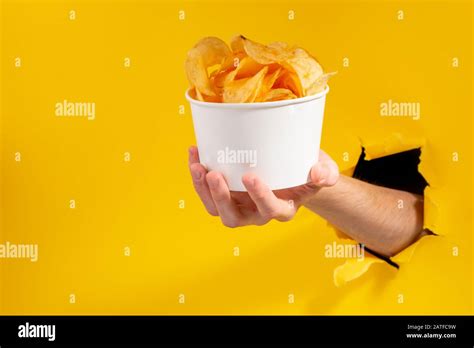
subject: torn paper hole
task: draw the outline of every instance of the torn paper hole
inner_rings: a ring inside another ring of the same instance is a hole
[[[369,161],[411,150],[420,149],[420,154],[419,158],[422,162],[425,158],[423,153],[426,145],[424,138],[407,138],[398,133],[394,133],[389,137],[379,142],[366,142],[361,140],[361,146],[365,155],[365,160]],[[334,282],[337,287],[341,286],[363,275],[369,269],[372,264],[379,263],[385,263],[387,261],[367,253],[363,260],[355,259],[348,259],[334,270]],[[434,233],[439,234],[436,224],[438,212],[438,207],[436,203],[436,190],[431,184],[430,179],[432,178],[426,176],[425,171],[426,165],[419,164],[417,170],[422,178],[426,180],[430,185],[425,187],[423,192],[424,198],[424,228]],[[390,259],[398,265],[409,262],[417,246],[426,238],[423,237]],[[332,225],[338,238],[343,239],[351,239]],[[346,175],[354,175],[357,165],[353,167],[345,169],[342,173]]]

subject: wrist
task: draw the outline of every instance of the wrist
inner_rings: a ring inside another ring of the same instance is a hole
[[[318,214],[326,208],[331,209],[331,207],[338,203],[343,193],[345,184],[349,178],[340,174],[338,179],[334,185],[318,187],[308,198],[302,205]]]

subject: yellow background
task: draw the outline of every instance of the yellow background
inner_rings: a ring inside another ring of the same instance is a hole
[[[0,242],[39,244],[39,261],[0,259],[0,312],[6,314],[472,314],[473,293],[472,284],[472,3],[451,1],[433,2],[300,2],[288,1],[254,2],[48,1],[2,1],[1,146],[2,161]],[[354,164],[361,150],[358,138],[376,141],[397,132],[409,137],[424,137],[427,143],[426,165],[435,176],[426,178],[436,186],[439,209],[437,227],[443,236],[427,238],[418,246],[411,260],[398,271],[385,264],[374,264],[365,275],[339,288],[333,284],[333,270],[345,260],[324,258],[324,245],[339,239],[321,218],[302,208],[292,222],[284,223],[273,222],[263,227],[225,228],[218,219],[207,215],[194,191],[187,169],[187,147],[194,142],[191,114],[183,94],[187,84],[182,66],[187,51],[201,37],[211,35],[227,40],[237,32],[261,42],[284,41],[300,45],[316,55],[327,71],[338,71],[327,99],[322,147],[344,168]],[[54,105],[64,100],[96,102],[96,120],[55,117]],[[380,117],[379,104],[387,100],[421,102],[421,119]],[[123,162],[123,152],[131,152],[131,162]],[[131,57],[131,68],[124,68],[124,57]],[[76,10],[76,20],[69,20],[69,10]],[[21,57],[22,67],[14,67],[15,57]],[[350,163],[343,162],[343,152],[350,153]],[[22,162],[15,162],[14,153],[21,152]],[[452,162],[452,152],[459,153],[459,162]],[[76,209],[69,209],[69,200],[76,199]],[[288,303],[288,294],[295,294],[295,304]],[[179,293],[186,296],[185,305],[178,302]],[[452,67],[453,57],[459,58],[459,68]],[[185,116],[178,113],[180,105],[186,105]],[[240,257],[232,255],[235,246],[240,247]],[[123,256],[126,247],[131,247],[131,257]],[[289,10],[295,11],[295,20],[288,20]],[[76,304],[69,303],[70,294],[76,294]],[[185,11],[185,20],[179,20],[179,10]],[[398,20],[398,10],[404,11],[404,20]],[[343,57],[349,58],[349,67],[343,67]],[[459,256],[453,256],[453,247],[459,247]],[[179,200],[185,200],[185,209],[180,209]],[[401,293],[405,302],[397,303]]]

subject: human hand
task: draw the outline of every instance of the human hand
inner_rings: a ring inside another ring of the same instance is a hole
[[[230,191],[224,177],[221,173],[214,171],[207,172],[204,166],[199,163],[199,156],[197,147],[193,146],[189,148],[189,165],[194,187],[204,205],[209,213],[214,216],[220,216],[223,224],[228,227],[236,227],[250,225],[263,225],[273,219],[280,221],[286,221],[291,220],[299,208],[303,204],[323,187],[332,186],[336,183],[339,177],[338,166],[324,151],[320,150],[319,161],[312,168],[310,172],[310,182],[304,185],[286,189],[271,191],[262,180],[252,173],[244,174],[242,181],[248,192],[238,192]]]

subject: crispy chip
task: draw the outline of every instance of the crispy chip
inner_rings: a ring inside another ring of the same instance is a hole
[[[207,69],[213,65],[220,64],[230,56],[231,56],[231,51],[225,42],[215,37],[206,37],[199,41],[188,53],[185,65],[186,73],[191,86],[196,88],[196,90],[203,94],[214,96],[215,92],[210,83]]]
[[[264,80],[264,83],[268,89],[271,89],[276,81],[280,75],[282,71],[281,67],[280,69],[276,70],[270,74],[267,75]],[[270,73],[270,68],[269,71]]]
[[[290,47],[287,43],[277,41],[279,42],[274,42],[267,45],[269,47],[274,48],[280,50],[289,50],[290,48]]]
[[[242,36],[243,41],[243,45],[246,53],[257,62],[261,64],[266,64],[279,63],[291,57],[290,53],[285,49],[280,46],[266,46],[248,39]]]
[[[264,66],[255,62],[251,57],[245,56],[234,70],[222,71],[217,74],[214,79],[214,83],[217,89],[221,89],[226,86],[230,84],[233,80],[244,78],[251,77],[258,73]]]
[[[280,75],[282,71],[282,69],[280,68],[272,72],[268,72],[266,76],[264,78],[261,89],[258,95],[255,100],[256,101],[263,101],[264,97],[273,86]]]
[[[336,73],[337,72],[332,72],[330,73],[326,73],[322,75],[309,87],[307,91],[307,95],[313,95],[318,93],[324,90],[330,77],[335,75]]]
[[[203,94],[204,101],[209,102],[217,103],[221,103],[222,102],[222,98],[221,95],[210,96],[204,95]]]
[[[220,71],[223,71],[231,69],[235,69],[239,65],[240,61],[244,59],[244,58],[248,56],[244,52],[240,52],[232,55],[226,58],[223,62],[221,66]]]
[[[261,78],[259,78],[259,82],[258,80],[257,86],[254,91],[251,95],[248,101],[249,102],[255,102],[257,98],[261,93],[261,91],[263,87],[263,83],[265,76],[266,75],[268,71],[268,67],[266,65],[258,74],[262,73],[261,74]]]
[[[201,93],[200,93],[198,89],[194,88],[194,91],[196,96],[199,101],[205,101]]]
[[[256,62],[256,61],[249,57],[244,57],[239,63],[237,67],[233,72],[233,79],[237,79],[249,77],[253,76],[259,72],[259,71],[265,66]]]
[[[301,83],[298,77],[295,73],[285,70],[283,74],[278,78],[274,85],[275,88],[283,88],[291,90],[297,97],[303,97],[304,95],[303,89],[301,85]]]
[[[241,35],[236,35],[231,39],[230,46],[234,54],[239,53],[245,53],[243,41],[244,37]]]
[[[224,87],[223,102],[228,103],[238,103],[253,102],[260,91],[264,77],[268,70],[268,68],[264,66],[257,74],[252,77],[245,78],[233,81]]]
[[[211,102],[215,102],[219,103],[222,102],[221,98],[222,97],[218,95],[214,96],[208,96],[200,93],[198,89],[193,88],[189,90],[189,94],[192,98],[200,101]]]
[[[298,75],[302,88],[304,92],[304,95],[308,95],[307,89],[311,87],[319,77],[323,74],[323,70],[317,61],[304,50],[300,48],[295,48],[291,53],[291,58],[285,59],[282,63],[283,66]]]
[[[211,78],[210,82],[214,87],[214,89],[218,91],[223,88],[231,79],[229,75],[233,76],[234,74],[234,70],[224,70],[222,71],[216,72]]]
[[[272,89],[267,92],[263,97],[262,101],[265,102],[283,100],[291,99],[295,99],[296,97],[291,90],[283,88],[279,88],[275,89]]]

